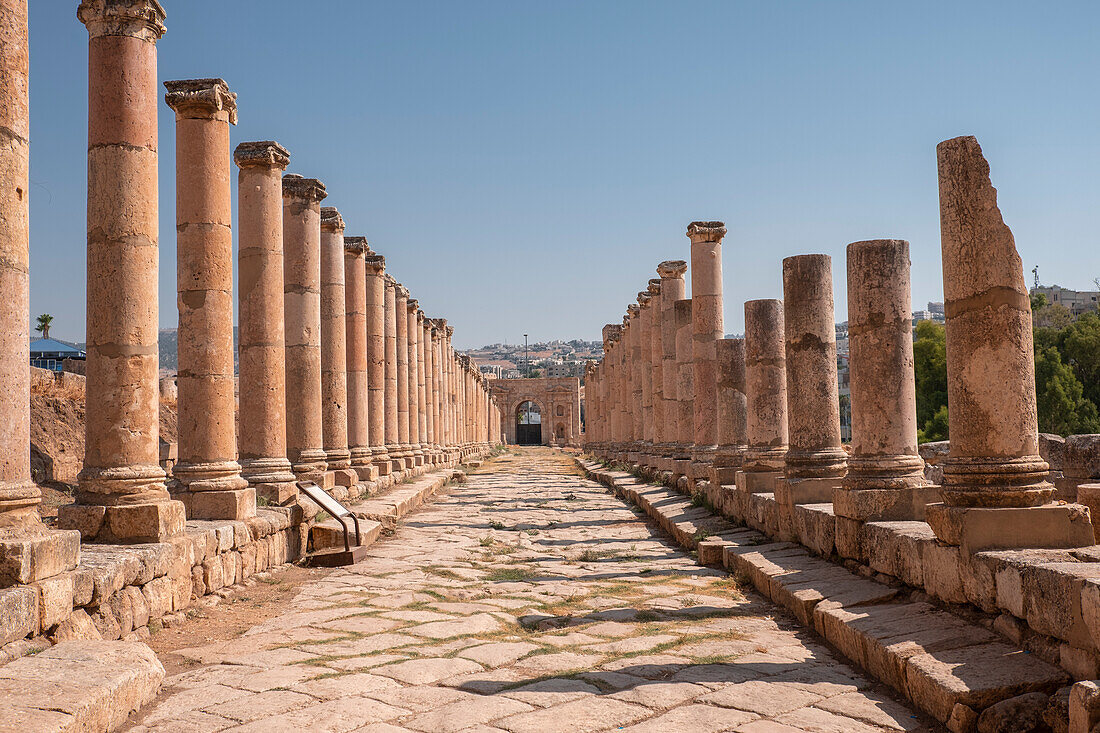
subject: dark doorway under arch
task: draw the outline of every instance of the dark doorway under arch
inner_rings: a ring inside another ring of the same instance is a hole
[[[516,444],[521,445],[542,445],[542,435],[541,412],[537,404],[529,400],[523,402],[518,406],[515,417],[516,421]]]

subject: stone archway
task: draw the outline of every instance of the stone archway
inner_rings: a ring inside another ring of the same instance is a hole
[[[507,442],[513,444],[520,442],[517,432],[518,424],[516,414],[521,404],[528,401],[533,402],[539,409],[541,421],[541,445],[574,445],[578,443],[581,430],[579,423],[580,409],[580,384],[578,378],[490,379],[489,390],[503,408],[501,415],[501,432]]]
[[[516,445],[538,445],[544,443],[543,428],[543,409],[533,400],[523,400],[518,404],[513,412],[513,417],[515,424]]]

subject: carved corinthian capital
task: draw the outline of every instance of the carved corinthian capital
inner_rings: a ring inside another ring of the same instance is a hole
[[[158,0],[83,0],[77,8],[77,17],[87,28],[91,38],[106,36],[128,36],[154,43],[162,37],[166,30],[164,23],[166,15]]]
[[[230,124],[237,124],[237,95],[229,90],[227,83],[219,78],[164,81],[166,90],[165,101],[177,114],[180,118],[214,119],[221,111],[226,113]]]

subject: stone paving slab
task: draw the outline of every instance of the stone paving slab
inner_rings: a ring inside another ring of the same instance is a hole
[[[406,731],[739,731],[929,731],[938,729],[846,663],[769,601],[741,587],[725,570],[705,567],[598,484],[581,477],[571,459],[555,450],[516,449],[473,470],[467,482],[446,490],[369,548],[366,561],[305,584],[284,614],[260,623],[236,639],[178,651],[196,665],[169,678],[156,702],[130,723],[133,732],[196,730],[276,731],[297,730],[399,732]]]
[[[700,562],[722,565],[793,615],[802,624],[812,628],[850,660],[909,699],[918,708],[955,729],[959,720],[974,720],[990,705],[1031,692],[1053,693],[1071,680],[1065,672],[1008,644],[987,630],[924,602],[912,602],[900,590],[857,575],[836,564],[816,556],[798,544],[773,540],[762,533],[741,528],[715,515],[699,516],[692,501],[671,488],[644,484],[630,474],[605,469],[596,462],[580,462],[586,472],[644,510],[683,545],[697,548]],[[787,726],[798,720],[827,731],[837,726],[827,718],[833,711],[819,704],[813,713],[791,712],[775,719]],[[877,725],[873,715],[847,715]],[[716,704],[727,696],[719,695],[709,699]]]

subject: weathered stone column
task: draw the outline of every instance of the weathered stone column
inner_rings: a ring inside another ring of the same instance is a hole
[[[628,305],[628,312],[623,318],[621,335],[618,350],[618,361],[617,368],[620,374],[619,399],[620,442],[617,448],[617,459],[622,463],[629,463],[629,452],[631,448],[633,421],[631,414],[633,406],[633,394],[631,361],[632,351],[631,347],[633,320]]]
[[[320,251],[321,285],[320,297],[321,381],[321,413],[323,444],[328,468],[336,485],[353,487],[358,481],[358,475],[352,471],[348,437],[347,346],[346,331],[344,253],[344,239],[345,223],[335,207],[321,207],[320,222]]]
[[[653,449],[654,438],[653,401],[652,337],[654,321],[653,315],[658,308],[657,297],[651,281],[646,291],[639,295],[640,317],[641,328],[639,332],[639,366],[642,389],[642,413],[641,456],[640,463],[644,466],[649,466]]]
[[[830,256],[813,254],[784,258],[783,264],[786,371],[789,443],[783,478],[776,481],[776,501],[783,505],[828,502],[846,474],[847,456],[841,441],[831,266]]]
[[[692,299],[682,299],[675,302],[674,311],[676,323],[677,382],[678,410],[677,424],[679,433],[673,456],[672,473],[677,482],[680,477],[690,476],[692,451],[694,435],[694,368]]]
[[[452,460],[459,460],[458,407],[457,361],[452,344],[452,339],[454,330],[453,326],[447,325],[445,329],[445,355],[444,360],[447,367],[449,415],[448,424],[450,435],[449,443],[452,453]]]
[[[718,443],[710,473],[710,481],[714,486],[735,485],[736,472],[740,469],[747,445],[746,431],[747,413],[745,386],[745,344],[742,338],[724,338],[716,341],[717,365],[717,411]]]
[[[617,394],[615,364],[617,343],[623,327],[619,324],[605,324],[602,330],[604,357],[601,364],[602,375],[600,396],[601,414],[601,426],[599,441],[597,448],[601,457],[609,458],[616,438],[617,405],[616,400]]]
[[[958,137],[937,146],[947,347],[950,453],[943,466],[943,503],[928,506],[926,518],[940,539],[968,551],[1016,547],[1071,547],[1094,544],[1087,512],[1081,505],[1050,504],[1054,488],[1047,480],[1048,466],[1039,455],[1030,299],[1012,234],[1001,218],[986,161],[975,137]]]
[[[34,582],[75,568],[79,553],[79,533],[74,531],[48,531],[39,518],[40,492],[30,476],[29,352],[29,95],[28,15],[27,0],[0,0],[0,113],[0,427],[0,557],[4,558],[4,569],[0,571],[0,586]]]
[[[378,471],[373,464],[373,454],[371,446],[368,373],[367,292],[365,257],[370,252],[365,236],[344,236],[345,311],[348,415],[347,426],[351,467],[359,481],[367,482],[377,479]]]
[[[369,254],[364,259],[366,291],[366,336],[369,439],[372,455],[371,460],[380,475],[388,475],[391,468],[391,461],[388,451],[389,440],[387,430],[389,415],[387,354],[387,309],[389,305],[385,271],[385,257],[375,254]]]
[[[918,456],[912,328],[909,243],[903,240],[876,240],[852,243],[847,247],[847,278],[852,418],[852,450],[843,487],[833,492],[834,513],[839,517],[864,521],[923,520],[925,504],[938,500],[938,490],[923,477],[924,461]]]
[[[664,423],[663,376],[662,321],[664,295],[662,289],[664,282],[660,279],[650,280],[649,290],[652,296],[649,319],[649,330],[650,340],[647,360],[649,364],[652,400],[651,415],[652,429],[649,464],[654,470],[658,470],[663,451],[661,447]]]
[[[239,450],[242,474],[259,496],[276,505],[292,504],[297,496],[296,480],[287,457],[286,426],[282,172],[290,160],[288,152],[275,141],[242,142],[233,153],[238,167],[238,266],[239,432]]]
[[[164,12],[155,0],[84,0],[76,13],[89,30],[88,258],[85,456],[74,503],[61,508],[57,522],[62,529],[79,529],[84,538],[108,542],[155,542],[179,535],[184,529],[184,504],[170,499],[159,462],[158,279],[157,40],[164,34]]]
[[[286,337],[287,446],[293,472],[301,480],[311,480],[323,485],[332,474],[327,474],[327,459],[323,446],[321,370],[321,256],[320,201],[326,197],[325,187],[320,181],[293,174],[283,176],[284,314]]]
[[[745,328],[746,437],[748,444],[743,457],[742,468],[735,477],[738,489],[747,493],[770,493],[774,491],[775,480],[782,473],[788,448],[788,430],[785,332],[783,301],[775,299],[747,301],[744,306]]]
[[[385,372],[385,434],[386,452],[389,457],[390,473],[402,471],[404,467],[400,442],[398,395],[397,326],[397,307],[396,300],[397,284],[390,275],[385,274],[384,322]]]
[[[418,314],[419,335],[421,346],[419,353],[420,357],[420,399],[422,438],[427,464],[434,464],[436,455],[434,432],[434,403],[432,386],[433,364],[433,343],[431,335],[431,319],[426,318],[422,310]]]
[[[432,400],[434,431],[434,447],[436,455],[436,463],[445,462],[446,431],[443,414],[443,399],[444,395],[443,376],[442,343],[443,328],[445,323],[444,319],[435,318],[431,320],[432,366],[433,400]]]
[[[628,363],[630,370],[631,386],[631,396],[629,405],[630,425],[630,435],[629,460],[632,465],[640,464],[640,456],[643,449],[644,423],[644,398],[642,354],[641,344],[643,340],[642,303],[648,300],[648,293],[640,292],[637,296],[638,303],[627,305],[630,316],[629,337],[629,347],[630,353]]]
[[[398,438],[399,442],[398,458],[402,459],[402,468],[410,469],[416,464],[410,439],[409,407],[410,403],[409,384],[408,302],[409,291],[398,282],[395,286],[395,338],[396,360],[397,410]]]
[[[414,466],[423,466],[424,462],[423,449],[421,444],[419,420],[419,330],[417,322],[418,300],[410,298],[407,302],[406,323],[406,330],[408,357],[408,380],[409,440],[411,455]]]
[[[676,345],[676,326],[675,303],[685,297],[685,283],[684,276],[687,270],[687,263],[682,260],[670,260],[658,264],[657,271],[661,278],[660,344],[661,342],[663,415],[658,431],[663,470],[672,471],[671,461],[675,444],[679,441],[678,428],[679,408]]]
[[[172,472],[180,490],[175,497],[183,501],[190,519],[244,519],[256,515],[255,489],[249,487],[237,462],[233,334],[231,167],[229,125],[237,123],[236,98],[222,79],[166,81],[166,102],[176,113],[176,180],[178,347],[178,457]]]
[[[724,337],[721,242],[727,230],[721,221],[692,222],[686,231],[691,243],[690,260],[691,264],[694,379],[695,398],[693,408],[693,479],[705,478],[717,446],[717,403],[716,342]]]

